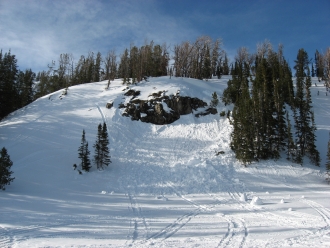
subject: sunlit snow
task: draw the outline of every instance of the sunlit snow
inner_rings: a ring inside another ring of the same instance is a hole
[[[106,90],[107,81],[70,87],[67,95],[60,98],[62,91],[52,93],[15,112],[0,123],[0,147],[6,147],[13,163],[15,181],[0,194],[0,247],[245,247],[330,247],[330,186],[326,183],[324,166],[330,127],[330,96],[326,96],[324,86],[314,77],[312,91],[313,103],[317,128],[317,146],[321,155],[321,168],[311,165],[306,157],[303,166],[289,162],[285,158],[254,163],[246,168],[236,161],[234,153],[230,150],[230,135],[232,128],[227,118],[213,115],[197,118],[192,114],[183,116],[172,124],[161,126],[131,120],[122,116],[124,109],[118,108],[119,104],[128,102],[130,97],[124,96],[124,87],[118,79]],[[152,93],[163,91],[169,95],[179,92],[183,96],[197,97],[210,104],[213,91],[221,96],[229,78],[225,76],[219,80],[200,81],[195,79],[160,77],[130,87],[141,92],[140,99],[147,99]],[[91,172],[80,175],[72,166],[79,163],[78,154],[83,128],[92,154],[97,132],[97,125],[103,121],[107,123],[110,140],[111,163],[104,171],[97,171],[94,165]],[[233,106],[225,106],[220,102],[218,112],[231,110]],[[108,102],[115,103],[110,110],[105,107]],[[225,152],[216,156],[219,151]]]

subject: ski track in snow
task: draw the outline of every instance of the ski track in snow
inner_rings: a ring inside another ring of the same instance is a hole
[[[245,242],[248,235],[248,230],[244,221],[240,218],[238,218],[233,215],[229,216],[223,215],[223,218],[227,220],[228,224],[228,230],[225,236],[219,243],[217,247],[243,247]],[[239,194],[236,188],[232,187],[230,181],[226,183],[227,187],[227,192],[230,198],[230,200],[225,199],[227,200],[225,201],[234,201],[234,202],[239,205],[243,205],[242,204],[239,199]],[[214,169],[219,172],[217,168],[211,164]],[[218,199],[215,195],[211,195],[216,199]]]
[[[130,246],[139,238],[144,240],[148,239],[149,228],[147,222],[144,217],[142,209],[134,195],[129,193],[128,196],[130,204],[129,208],[131,212],[132,212],[134,217],[130,220],[130,232],[129,236],[131,237],[131,241],[129,245]]]
[[[107,123],[106,116],[103,112],[99,105],[97,103],[95,104],[102,118],[103,123],[106,123],[107,127],[108,130],[108,124]]]
[[[300,201],[307,204],[308,205],[316,211],[321,217],[325,223],[327,225],[323,228],[327,229],[330,229],[330,210],[327,208],[326,208],[320,204],[317,203],[311,200],[303,199],[300,200]]]
[[[20,242],[27,240],[30,238],[40,238],[51,237],[54,235],[50,234],[47,234],[46,231],[52,231],[50,230],[55,229],[58,227],[63,227],[63,223],[59,223],[61,224],[56,224],[44,226],[39,226],[41,225],[23,227],[11,229],[5,229],[4,232],[0,232],[0,247],[8,247],[19,246]]]
[[[236,218],[226,217],[226,216],[222,218],[225,218],[228,222],[228,230],[226,234],[222,240],[220,242],[217,247],[243,247],[247,236],[248,234],[247,229],[243,220]]]
[[[187,202],[197,208],[181,216],[175,220],[175,221],[168,225],[163,229],[147,238],[148,244],[153,245],[159,245],[159,243],[161,243],[165,240],[171,237],[175,234],[187,224],[191,219],[195,217],[202,211],[206,209],[205,207],[197,204],[187,199],[175,190],[174,186],[170,183],[168,183],[168,186],[173,189],[173,190],[178,197]]]

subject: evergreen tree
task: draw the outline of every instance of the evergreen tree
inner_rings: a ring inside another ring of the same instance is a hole
[[[18,73],[17,60],[14,55],[12,55],[10,51],[8,53],[2,54],[2,50],[0,50],[0,120],[18,108],[19,102],[19,96],[17,88],[17,81]]]
[[[118,70],[119,76],[119,77],[123,78],[123,84],[129,83],[129,78],[130,74],[129,59],[130,61],[128,49],[125,49],[124,53],[122,54]]]
[[[229,92],[233,98],[231,101],[234,101],[234,108],[232,112],[233,124],[234,129],[231,135],[231,147],[235,153],[237,159],[241,161],[245,166],[255,160],[254,151],[253,134],[254,136],[254,125],[250,125],[254,122],[253,115],[253,103],[250,96],[248,79],[249,73],[247,72],[248,68],[247,66],[241,63],[236,61],[235,66],[233,72],[233,78],[232,82],[228,82],[228,87],[223,94],[225,98]]]
[[[130,74],[131,79],[132,77],[132,83],[134,83],[137,81],[141,81],[141,77],[139,67],[140,67],[139,64],[140,60],[139,62],[140,55],[139,57],[139,51],[137,47],[136,46],[132,46],[130,50],[129,60],[129,64],[130,70],[129,68]]]
[[[327,173],[326,171],[328,183],[330,183],[330,138],[329,139],[327,149],[327,156],[326,169]],[[329,132],[329,137],[330,137],[330,133]]]
[[[312,72],[311,76],[314,77],[315,77],[315,71],[313,63],[312,64],[312,69],[311,74]]]
[[[220,62],[218,66],[217,64],[216,70],[216,74],[218,79],[220,79],[223,73],[223,66],[222,68],[221,64]]]
[[[295,155],[296,148],[294,142],[292,133],[291,129],[291,125],[289,117],[288,112],[286,113],[287,129],[287,145],[286,152],[288,161],[289,160],[294,161],[296,160]]]
[[[13,172],[11,171],[10,170],[13,163],[10,159],[10,157],[5,147],[4,146],[0,152],[0,189],[5,190],[5,186],[10,184],[15,178],[11,176]]]
[[[209,47],[208,45],[205,45],[204,49],[205,51],[203,62],[202,69],[202,77],[203,79],[207,79],[211,78],[212,73],[211,62]]]
[[[102,165],[103,161],[101,147],[102,147],[101,142],[102,144],[102,125],[100,124],[99,123],[98,128],[97,137],[94,145],[93,146],[95,150],[94,157],[94,162],[96,165],[97,169],[103,169]]]
[[[78,149],[78,156],[80,160],[81,160],[80,165],[82,169],[83,170],[88,172],[90,170],[91,166],[90,157],[89,159],[90,152],[88,148],[88,143],[85,138],[85,130],[83,130],[81,142],[81,146]]]
[[[223,65],[222,68],[223,66],[223,71],[222,69],[223,75],[229,75],[230,72],[229,68],[227,55],[225,54]]]
[[[19,73],[18,80],[18,93],[20,97],[20,106],[18,107],[23,107],[27,105],[33,101],[34,95],[34,89],[33,89],[35,77],[36,76],[34,72],[30,69],[24,72],[20,71]]]
[[[111,163],[109,151],[109,141],[108,136],[107,127],[105,123],[103,123],[103,127],[100,123],[98,126],[98,130],[97,137],[96,141],[94,145],[95,153],[94,157],[94,161],[98,169],[100,170],[104,169],[104,166],[108,166]]]
[[[212,99],[210,105],[213,109],[214,108],[218,106],[219,102],[218,96],[216,92],[215,91],[212,95]]]
[[[297,158],[299,163],[302,162],[304,155],[308,155],[313,163],[318,166],[320,162],[319,153],[316,149],[315,142],[316,138],[315,133],[316,129],[314,121],[314,117],[312,109],[312,102],[310,89],[311,85],[311,80],[309,66],[309,61],[307,53],[304,49],[300,49],[298,52],[295,68],[296,72],[296,85],[295,108],[295,124],[297,144]]]
[[[316,134],[315,136],[316,127],[314,119],[314,114],[315,113],[311,112],[311,122],[310,126],[308,130],[306,146],[307,154],[308,157],[310,158],[311,162],[317,166],[320,166],[320,162],[321,160],[319,152],[315,144],[316,140]]]
[[[109,150],[109,139],[108,137],[107,126],[105,122],[103,123],[102,132],[101,149],[103,161],[102,162],[102,168],[104,164],[105,165],[108,166],[111,162],[110,158],[111,158]]]
[[[255,157],[258,159],[279,158],[279,149],[281,149],[276,146],[276,142],[275,138],[277,137],[276,129],[277,131],[277,121],[274,117],[274,113],[276,113],[275,103],[274,99],[278,100],[279,109],[278,116],[282,115],[282,108],[281,99],[278,95],[278,91],[275,87],[272,77],[272,68],[269,62],[266,58],[260,58],[258,62],[256,69],[256,75],[254,80],[252,80],[253,84],[252,90],[252,94],[254,126],[254,137]]]
[[[93,69],[92,82],[99,82],[101,78],[100,76],[101,72],[101,65],[102,59],[101,54],[99,51],[96,56],[95,63],[93,60],[93,65],[94,65]]]
[[[244,83],[242,86],[242,95],[237,101],[232,112],[233,121],[233,125],[234,129],[231,135],[231,147],[234,151],[237,159],[241,161],[245,165],[251,163],[254,159],[253,137],[254,127],[250,124],[253,123],[252,114],[252,104],[249,93],[248,88]]]
[[[235,66],[232,69],[232,79],[227,82],[227,88],[223,91],[222,102],[226,104],[224,105],[231,104],[235,104],[236,102],[239,98],[241,94],[241,89],[242,89],[241,85],[243,84],[247,85],[248,83],[247,77],[244,76],[243,70],[243,65],[239,64],[240,63],[235,62]]]
[[[319,53],[318,50],[316,50],[315,55],[315,63],[316,75],[319,79],[323,80],[324,78],[324,71],[323,58],[322,54]]]
[[[294,92],[293,87],[292,72],[290,67],[288,63],[284,60],[283,59],[283,63],[281,67],[280,67],[283,72],[283,82],[281,91],[282,91],[284,102],[288,104],[292,107],[293,107],[294,103]]]

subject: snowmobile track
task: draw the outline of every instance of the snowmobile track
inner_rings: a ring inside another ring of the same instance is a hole
[[[224,216],[223,218],[227,220],[228,224],[228,228],[227,232],[223,238],[219,243],[217,247],[243,247],[246,239],[248,235],[248,232],[244,221],[238,218],[234,218],[229,216]]]
[[[326,228],[330,229],[330,211],[326,208],[322,206],[322,205],[315,202],[311,200],[304,199],[300,200],[305,203],[315,210],[322,218],[326,224]]]
[[[139,230],[141,225],[143,229],[143,240],[145,240],[148,238],[148,234],[149,230],[147,223],[144,216],[143,215],[142,210],[137,201],[135,196],[131,194],[128,194],[128,196],[130,203],[129,209],[132,211],[134,217],[131,219],[130,224],[130,230],[133,228],[129,235],[132,238],[131,243],[134,243],[138,238],[141,234]]]

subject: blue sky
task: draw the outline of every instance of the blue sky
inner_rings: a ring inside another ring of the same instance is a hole
[[[118,55],[132,44],[139,46],[152,40],[158,44],[166,43],[173,46],[184,41],[194,41],[198,36],[207,35],[214,39],[221,38],[223,43],[222,47],[232,59],[239,47],[247,47],[251,53],[255,52],[257,44],[267,39],[273,44],[275,49],[280,42],[284,45],[284,55],[292,67],[298,50],[303,47],[313,59],[316,48],[323,53],[330,44],[330,0],[212,0],[136,0],[132,1],[120,0],[70,0],[0,0],[0,48],[6,53],[10,48],[12,53],[16,55],[21,70],[29,68],[36,72],[47,69],[47,65],[53,60],[58,60],[60,53],[72,53],[77,61],[81,55],[87,55],[90,51],[95,52],[99,51],[104,55],[110,50],[114,49]]]

